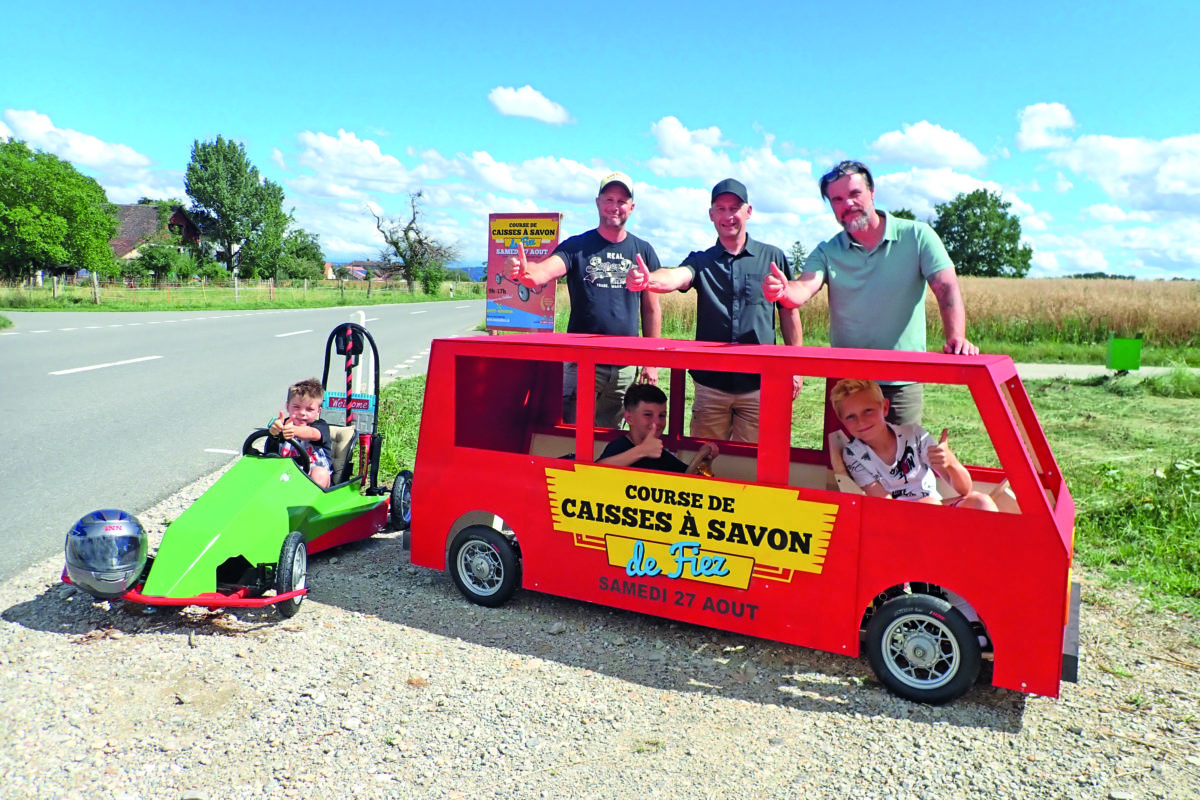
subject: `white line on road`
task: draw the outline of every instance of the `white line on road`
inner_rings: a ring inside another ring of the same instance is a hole
[[[237,455],[239,451],[229,449],[213,448],[205,448],[203,452],[210,453],[220,454]]]
[[[43,329],[41,330],[35,330],[31,331],[31,333],[38,334],[51,332],[47,329]]]
[[[285,333],[275,335],[275,338],[280,338],[303,334],[310,333],[312,332],[311,328],[306,330],[296,331]]]
[[[18,335],[21,333],[17,331],[11,331],[9,332],[0,333],[0,336],[9,336]]]
[[[461,306],[456,306],[455,309],[464,309],[472,307],[469,305],[459,305]]]
[[[163,358],[161,356],[155,355],[115,362],[106,363],[82,367],[51,372],[50,375],[55,376],[105,368],[147,361]]]
[[[422,311],[417,311],[409,312],[413,315],[422,314],[427,312],[424,310],[420,310]]]

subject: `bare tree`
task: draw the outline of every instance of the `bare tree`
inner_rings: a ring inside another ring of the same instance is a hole
[[[424,282],[428,294],[431,280],[439,285],[445,274],[444,265],[458,257],[458,248],[454,245],[447,245],[437,241],[420,228],[418,221],[420,212],[419,201],[423,194],[423,190],[410,194],[411,216],[407,223],[382,217],[371,210],[378,229],[388,246],[380,254],[386,265],[380,268],[379,273],[385,280],[392,280],[398,275],[406,281],[410,293],[414,291],[417,280]]]

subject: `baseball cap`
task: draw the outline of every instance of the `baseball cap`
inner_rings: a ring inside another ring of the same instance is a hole
[[[715,202],[718,196],[722,194],[729,193],[735,195],[744,203],[748,203],[748,196],[746,188],[741,182],[731,178],[727,178],[717,183],[712,190],[711,201]]]
[[[602,193],[608,185],[615,183],[622,185],[629,193],[632,198],[633,192],[633,183],[629,176],[622,172],[611,172],[601,179],[599,191],[598,193]]]

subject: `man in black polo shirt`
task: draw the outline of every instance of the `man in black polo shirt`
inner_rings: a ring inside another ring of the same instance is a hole
[[[646,289],[658,293],[697,289],[697,321],[696,340],[756,344],[775,343],[774,304],[767,301],[761,287],[773,264],[789,277],[794,273],[782,249],[753,240],[745,230],[752,213],[745,185],[730,177],[713,186],[709,215],[719,238],[708,250],[691,252],[680,267],[656,270],[632,269],[626,275],[626,288],[637,293]],[[695,388],[690,430],[690,436],[741,441],[758,441],[760,380],[757,374],[691,370]],[[780,306],[780,327],[785,345],[802,345],[802,330],[798,311]],[[793,399],[799,394],[800,378],[793,378]]]

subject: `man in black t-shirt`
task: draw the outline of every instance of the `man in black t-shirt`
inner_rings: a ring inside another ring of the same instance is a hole
[[[661,332],[661,312],[657,296],[650,293],[638,297],[625,290],[625,274],[637,264],[650,271],[659,270],[659,261],[652,245],[625,230],[626,221],[634,208],[631,179],[623,173],[615,172],[602,178],[596,202],[599,218],[598,227],[562,241],[550,256],[540,262],[528,262],[523,250],[509,261],[509,277],[535,289],[565,275],[571,304],[567,332],[635,336],[639,334],[639,319],[643,336],[657,338]],[[634,368],[620,365],[597,365],[595,380],[596,425],[619,427],[622,416],[622,397],[633,380]],[[564,367],[564,422],[575,423],[577,366],[572,363]],[[641,381],[656,383],[657,377],[655,369],[643,367]]]

